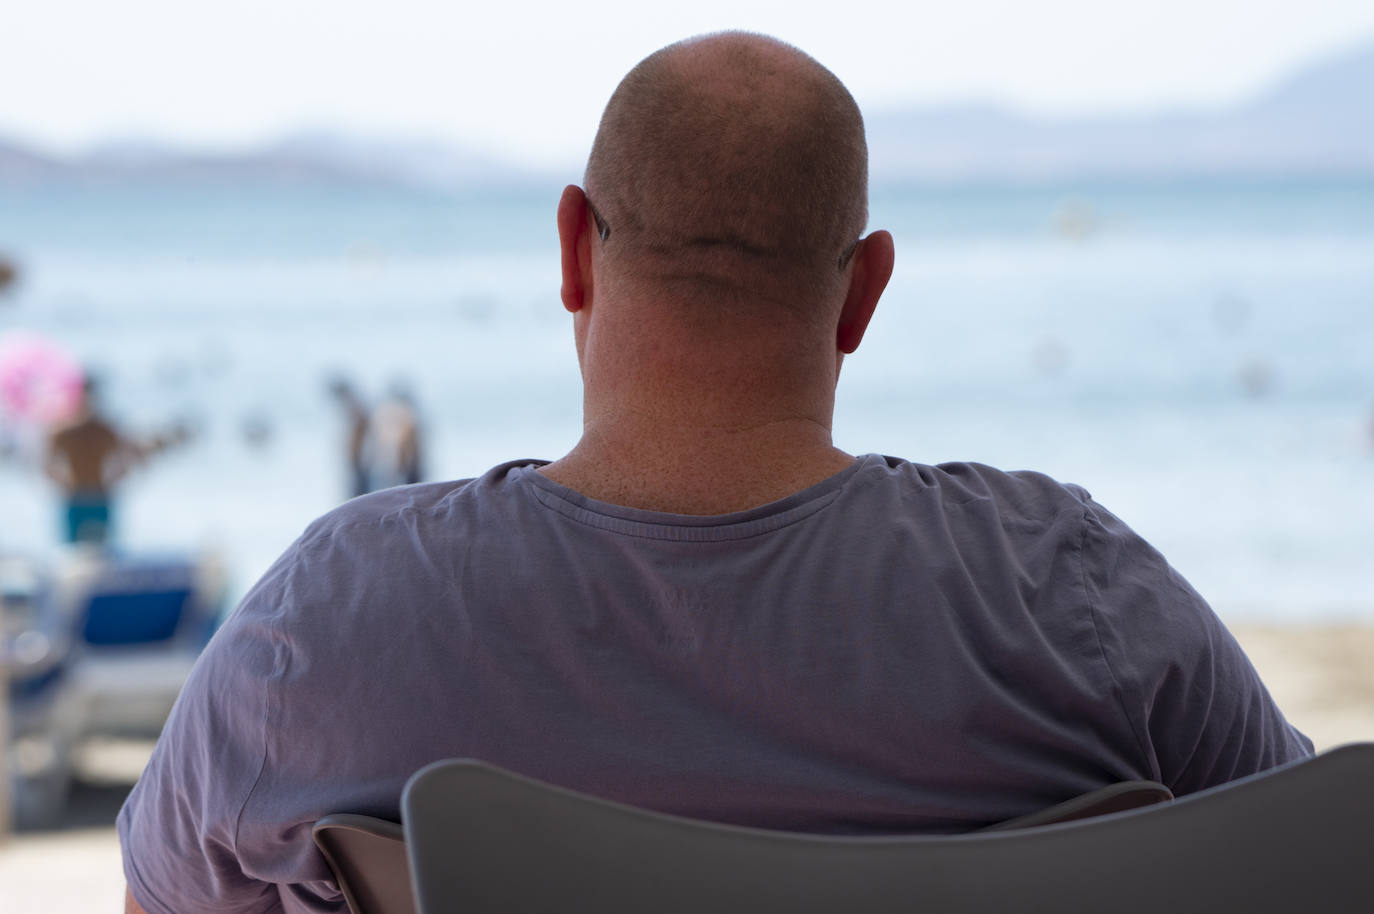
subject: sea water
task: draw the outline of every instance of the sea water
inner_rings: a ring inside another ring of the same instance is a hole
[[[877,188],[870,225],[894,231],[897,269],[861,349],[845,362],[836,411],[835,443],[853,453],[882,452],[921,461],[976,460],[1009,469],[1032,468],[1081,485],[1155,544],[1227,619],[1374,617],[1374,180],[1328,180]],[[581,395],[568,318],[560,307],[554,185],[465,194],[227,179],[221,182],[0,186],[0,251],[21,263],[23,284],[0,300],[0,333],[23,329],[54,339],[101,374],[107,410],[131,431],[149,432],[174,419],[198,430],[192,444],[155,458],[121,487],[117,518],[119,540],[132,551],[215,549],[224,557],[240,594],[310,521],[346,495],[343,418],[325,392],[328,377],[346,375],[371,398],[404,381],[419,401],[430,478],[468,477],[511,457],[559,457],[579,436]],[[47,555],[59,535],[56,494],[38,470],[37,431],[11,422],[5,432],[16,445],[0,467],[0,552]]]

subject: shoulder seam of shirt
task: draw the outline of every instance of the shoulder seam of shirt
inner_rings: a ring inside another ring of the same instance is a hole
[[[263,709],[261,717],[261,729],[262,753],[258,771],[249,789],[245,794],[235,817],[233,836],[233,852],[242,870],[242,858],[239,852],[239,843],[242,820],[248,805],[254,795],[266,772],[270,726],[270,718],[275,704],[272,700],[272,684],[279,682],[289,660],[288,647],[284,640],[278,639],[275,645],[273,674],[263,685]],[[294,559],[289,573],[293,578],[297,570]],[[276,615],[281,616],[281,607],[277,606]],[[317,536],[313,542],[319,542]]]
[[[442,496],[422,504],[403,502],[385,510],[363,514],[345,511],[343,505],[338,506],[313,520],[302,533],[297,544],[300,548],[313,547],[337,534],[357,528],[373,528],[402,520],[408,517],[431,518],[455,496],[461,493],[470,486],[484,480],[485,476],[422,483],[415,487],[437,488],[441,486],[447,487]],[[374,492],[365,498],[379,494]],[[396,488],[412,488],[406,486]]]
[[[1085,556],[1088,546],[1088,534],[1091,526],[1088,503],[1080,501],[1082,513],[1079,546],[1080,579],[1089,620],[1097,646],[1110,678],[1117,704],[1137,742],[1144,764],[1142,771],[1152,771],[1154,766],[1150,764],[1151,756],[1148,739],[1131,714],[1125,702],[1125,689],[1114,669],[1102,639],[1097,619],[1097,612],[1087,578]]]
[[[339,534],[344,534],[359,528],[376,528],[400,521],[408,516],[420,517],[432,513],[434,505],[420,507],[412,504],[404,504],[392,510],[363,517],[351,517],[333,520],[327,524],[318,522],[310,527],[299,543],[301,548],[315,548],[325,541]]]

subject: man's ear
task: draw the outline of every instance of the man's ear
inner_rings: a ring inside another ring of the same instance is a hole
[[[837,349],[846,354],[854,352],[859,346],[879,300],[892,274],[895,255],[893,239],[889,232],[880,230],[872,233],[859,242],[852,256],[850,278],[845,300],[837,327]]]
[[[561,298],[565,309],[574,313],[583,308],[591,294],[589,206],[584,190],[575,185],[568,185],[563,191],[557,210],[557,224],[560,242],[562,279]]]

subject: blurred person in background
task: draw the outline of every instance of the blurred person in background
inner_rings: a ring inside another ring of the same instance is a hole
[[[372,491],[365,460],[365,444],[368,436],[369,420],[368,409],[353,385],[344,377],[334,377],[328,383],[327,388],[330,395],[343,410],[347,428],[344,446],[348,485],[348,498],[356,497]]]
[[[0,255],[0,298],[16,284],[18,277],[18,267],[8,260],[2,255]]]
[[[51,428],[45,443],[43,465],[44,473],[61,488],[64,497],[63,512],[64,540],[69,543],[103,544],[108,540],[111,530],[113,490],[128,473],[156,453],[189,440],[189,431],[179,424],[166,432],[143,439],[130,438],[102,415],[98,407],[98,381],[88,374],[83,384],[81,399],[74,417]]]
[[[372,412],[368,423],[365,462],[368,484],[373,491],[393,486],[419,483],[423,478],[422,451],[422,438],[414,397],[405,382],[395,382],[387,396]]]

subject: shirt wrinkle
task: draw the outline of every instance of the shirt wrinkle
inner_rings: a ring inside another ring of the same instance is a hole
[[[1086,568],[1086,557],[1089,533],[1094,523],[1088,504],[1081,503],[1081,532],[1078,544],[1078,554],[1081,584],[1089,622],[1092,628],[1099,652],[1111,682],[1111,691],[1142,756],[1142,771],[1149,771],[1157,776],[1161,773],[1155,757],[1150,748],[1151,744],[1147,730],[1133,718],[1125,699],[1125,690],[1112,664],[1098,624],[1097,613]]]

